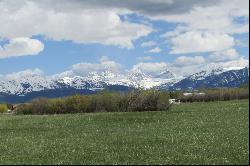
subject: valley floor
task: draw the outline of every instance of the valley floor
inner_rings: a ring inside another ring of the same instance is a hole
[[[62,115],[38,116],[0,115],[0,164],[249,164],[249,107],[248,100],[242,100],[240,101],[202,103],[192,103],[177,105],[173,107],[170,111],[158,112],[108,113],[82,114]]]

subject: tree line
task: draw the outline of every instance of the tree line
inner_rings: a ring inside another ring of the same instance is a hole
[[[169,110],[171,106],[168,99],[179,99],[182,103],[189,102],[200,102],[221,101],[247,99],[249,98],[249,85],[245,85],[238,88],[221,88],[207,89],[203,88],[198,91],[203,93],[203,95],[199,95],[198,93],[191,93],[191,95],[185,96],[184,93],[186,91],[176,91],[172,92],[152,90],[144,90],[140,89],[127,92],[117,92],[103,91],[97,94],[89,95],[75,95],[70,97],[49,99],[45,98],[39,98],[35,99],[28,103],[23,103],[19,104],[14,107],[10,104],[0,104],[0,113],[7,112],[7,110],[14,110],[13,112],[17,114],[57,114],[80,113],[107,112],[129,112],[152,111],[158,111]]]

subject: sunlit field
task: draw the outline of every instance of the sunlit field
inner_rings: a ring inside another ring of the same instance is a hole
[[[174,106],[169,111],[147,112],[105,113],[67,114],[65,115],[14,115],[0,114],[0,164],[249,164],[249,107],[248,100],[233,101],[188,103]]]

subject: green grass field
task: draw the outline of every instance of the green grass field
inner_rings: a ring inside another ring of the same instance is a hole
[[[0,164],[249,164],[249,107],[248,100],[237,101],[183,104],[174,106],[171,111],[159,112],[113,113],[80,114],[40,116],[0,115]]]

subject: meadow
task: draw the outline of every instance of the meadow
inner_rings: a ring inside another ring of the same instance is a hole
[[[15,115],[0,114],[0,164],[237,164],[249,164],[249,100],[235,100],[231,101],[198,102],[175,105],[168,111],[140,112],[118,112],[65,114],[57,115]]]

